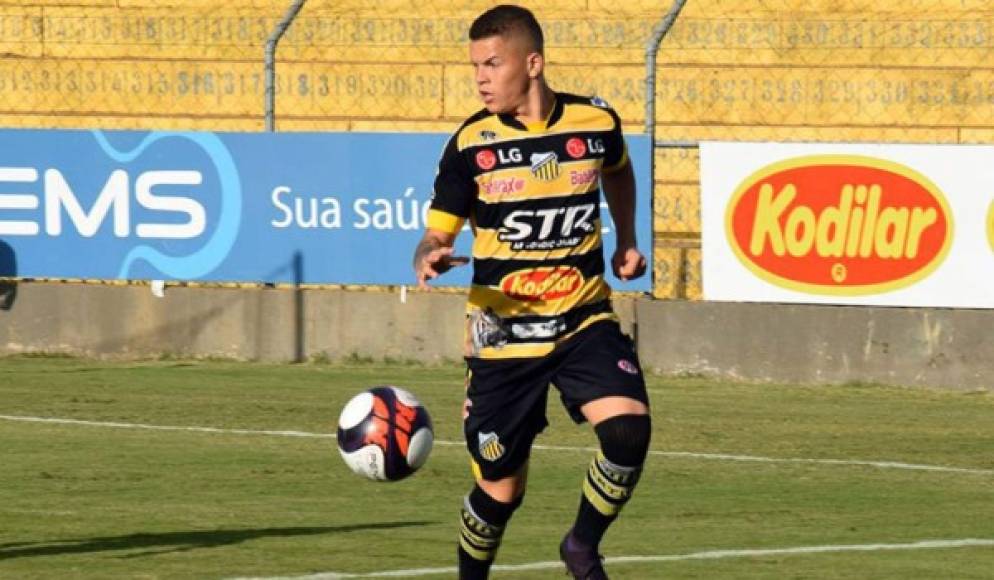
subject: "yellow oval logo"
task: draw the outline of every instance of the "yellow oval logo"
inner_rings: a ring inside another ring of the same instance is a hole
[[[928,178],[903,165],[870,157],[847,155],[819,155],[792,159],[765,167],[745,180],[736,190],[726,211],[726,235],[731,246],[742,263],[759,277],[778,286],[810,293],[836,295],[864,295],[888,291],[910,285],[929,275],[943,261],[951,244],[953,228],[951,211],[942,192]]]

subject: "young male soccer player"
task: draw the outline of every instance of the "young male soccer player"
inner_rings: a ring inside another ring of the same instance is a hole
[[[561,542],[560,554],[570,574],[581,579],[606,579],[598,549],[602,536],[631,495],[641,472],[651,436],[648,400],[639,363],[631,342],[622,333],[610,303],[601,243],[600,188],[604,190],[617,232],[617,248],[610,265],[621,280],[641,276],[647,268],[634,236],[634,178],[616,113],[599,99],[553,92],[544,80],[543,31],[527,9],[503,4],[480,15],[470,27],[470,56],[483,109],[468,119],[448,142],[440,161],[426,231],[414,254],[414,268],[420,286],[468,259],[453,255],[453,243],[467,218],[474,230],[472,287],[468,299],[466,348],[468,383],[464,415],[464,430],[477,482],[464,501],[459,549],[459,578],[466,580],[486,578],[511,515],[521,503],[526,484],[530,447],[547,422],[544,412],[550,382],[555,385],[573,420],[591,422],[601,445],[585,476],[576,520]]]

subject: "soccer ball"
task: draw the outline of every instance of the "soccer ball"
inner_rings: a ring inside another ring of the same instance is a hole
[[[413,394],[395,386],[379,386],[357,394],[346,405],[340,415],[337,433],[338,448],[346,464],[354,473],[369,479],[379,481],[396,481],[410,476],[426,462],[433,444],[433,428],[429,413]]]

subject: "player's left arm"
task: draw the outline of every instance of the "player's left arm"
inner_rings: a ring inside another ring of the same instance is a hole
[[[602,189],[615,225],[617,240],[617,247],[611,261],[614,275],[622,280],[630,280],[642,276],[646,270],[646,260],[643,254],[638,250],[635,229],[635,207],[636,185],[634,172],[622,131],[621,120],[613,109],[605,107],[613,122],[612,130],[605,135],[605,153],[601,178]]]
[[[602,173],[601,184],[616,230],[617,246],[611,261],[614,275],[622,280],[630,280],[642,276],[646,270],[646,260],[643,254],[638,250],[635,229],[635,206],[636,186],[633,168],[630,160],[625,159],[624,163],[613,171]]]

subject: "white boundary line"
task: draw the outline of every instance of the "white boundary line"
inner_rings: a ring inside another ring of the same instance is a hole
[[[704,453],[650,450],[649,454],[655,456],[743,462],[781,463],[873,467],[873,468],[985,475],[994,475],[994,469],[969,468],[884,461],[802,458],[779,458],[744,455]],[[9,415],[0,415],[0,420],[36,423],[166,431],[180,431],[219,434],[252,435],[309,438],[335,439],[335,434],[285,430],[266,430],[232,429],[192,426],[169,426],[116,422],[93,421],[72,419]],[[597,452],[596,448],[545,445],[537,444],[532,449],[547,451],[584,452],[591,453]],[[442,446],[465,446],[462,442],[435,440],[435,444]]]
[[[994,539],[960,539],[958,540],[924,540],[911,543],[804,546],[788,548],[726,550],[715,550],[673,555],[622,556],[605,558],[606,565],[616,565],[636,563],[657,563],[696,560],[713,560],[731,558],[850,552],[941,549],[972,547],[994,547]],[[457,573],[457,567],[437,567],[413,569],[382,571],[366,573],[351,573],[329,572],[307,575],[294,576],[248,577],[237,578],[232,580],[340,580],[358,578],[405,578],[438,575],[449,575]],[[512,565],[494,565],[493,570],[509,572],[555,569],[561,570],[564,566],[558,561],[547,561]]]

